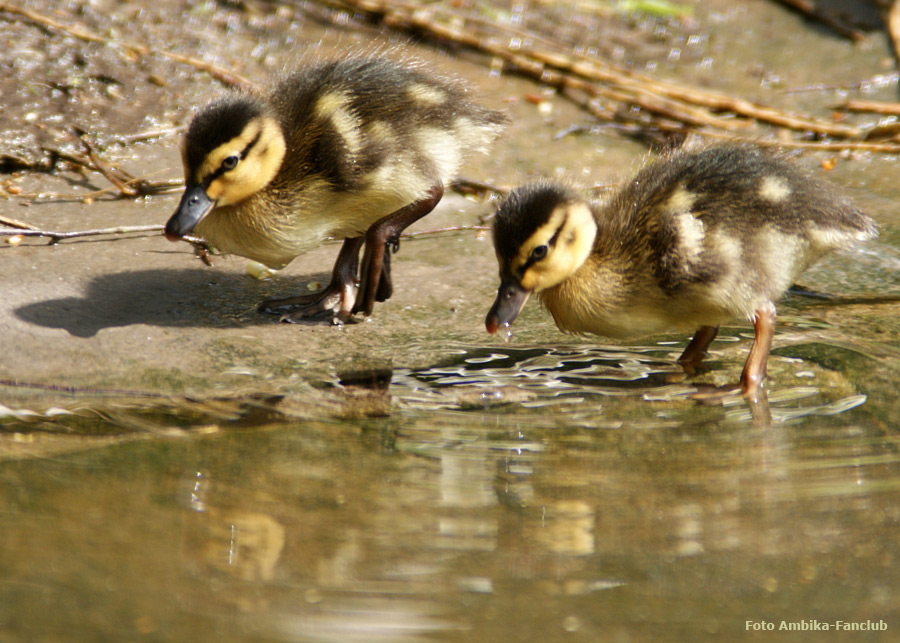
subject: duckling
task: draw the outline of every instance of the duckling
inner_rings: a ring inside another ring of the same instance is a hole
[[[373,54],[320,62],[283,78],[266,92],[236,93],[211,103],[195,115],[186,134],[182,150],[186,188],[179,205],[165,226],[165,237],[174,241],[193,231],[224,252],[240,255],[278,269],[328,238],[344,238],[327,287],[315,294],[264,301],[259,307],[262,312],[286,312],[281,320],[291,322],[326,315],[335,323],[347,322],[356,311],[371,315],[375,304],[392,296],[389,246],[396,253],[400,232],[435,208],[445,188],[469,153],[484,152],[508,120],[503,113],[469,102],[463,86],[438,76],[416,61],[398,61]],[[366,242],[361,266],[358,253]]]
[[[690,376],[702,361],[721,324],[741,316],[753,321],[756,335],[741,375],[741,393],[753,399],[763,385],[774,329],[777,301],[803,271],[825,254],[877,236],[876,224],[829,184],[808,175],[784,159],[754,147],[731,144],[674,153],[647,166],[602,205],[590,203],[568,187],[544,180],[515,189],[499,206],[492,228],[502,284],[484,323],[489,334],[512,323],[532,293],[536,293],[562,331],[624,337],[678,329],[697,330],[678,361]]]

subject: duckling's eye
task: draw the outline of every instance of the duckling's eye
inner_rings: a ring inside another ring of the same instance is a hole
[[[539,261],[543,259],[547,255],[548,251],[548,245],[541,245],[534,248],[531,253],[530,257],[532,261]]]
[[[232,155],[227,157],[222,161],[221,166],[223,170],[228,171],[234,169],[237,165],[240,159],[240,157],[236,155]]]

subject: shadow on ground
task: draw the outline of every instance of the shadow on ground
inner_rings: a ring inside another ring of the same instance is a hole
[[[140,324],[155,326],[180,327],[237,327],[276,323],[276,316],[257,312],[257,305],[269,296],[284,296],[301,291],[301,284],[292,280],[281,280],[277,286],[256,282],[243,275],[212,270],[157,269],[114,273],[95,277],[89,284],[83,297],[68,297],[48,300],[23,306],[15,310],[16,316],[26,322],[44,327],[64,329],[72,335],[84,338],[93,337],[102,329]],[[299,282],[313,278],[326,279],[327,274],[302,277]]]

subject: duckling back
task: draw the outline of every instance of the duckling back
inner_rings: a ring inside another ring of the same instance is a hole
[[[364,57],[323,63],[285,78],[272,91],[271,101],[282,122],[290,150],[308,163],[293,163],[285,168],[285,176],[298,180],[311,170],[337,192],[376,189],[425,191],[424,182],[415,178],[431,174],[446,182],[453,178],[464,158],[474,152],[485,152],[507,119],[501,113],[469,102],[461,86],[412,63],[402,64],[387,59]],[[384,177],[400,179],[400,185],[384,185]]]
[[[696,152],[679,152],[659,160],[640,171],[598,214],[601,231],[597,236],[597,255],[630,253],[632,260],[645,264],[678,316],[686,314],[686,307],[720,312],[719,317],[751,316],[761,302],[778,300],[803,271],[824,255],[877,235],[873,221],[859,210],[846,195],[789,162],[755,147],[723,144]]]
[[[741,315],[753,321],[755,336],[740,378],[741,393],[755,400],[765,382],[767,361],[774,334],[776,314],[775,303],[804,269],[828,252],[877,235],[874,222],[831,186],[756,148],[726,145],[693,152],[679,152],[648,165],[603,205],[588,204],[575,193],[553,183],[539,182],[514,190],[500,205],[492,227],[502,283],[484,322],[489,334],[512,323],[532,293],[536,292],[562,331],[624,337],[677,329],[697,329],[678,361],[689,375],[695,372],[721,324]]]
[[[320,63],[288,75],[262,96],[241,96],[233,100],[234,122],[252,120],[255,113],[269,114],[280,127],[286,152],[271,181],[236,205],[216,208],[197,225],[197,232],[219,248],[279,267],[329,237],[347,238],[361,236],[374,222],[406,205],[424,198],[436,183],[446,184],[455,176],[466,156],[485,151],[501,130],[507,119],[502,113],[471,103],[461,85],[436,75],[419,64],[369,56],[362,56]],[[242,128],[227,124],[225,115],[201,112],[192,124],[186,142],[217,140]]]
[[[567,278],[539,292],[540,298],[562,330],[622,337],[704,325],[715,326],[739,317],[751,318],[764,303],[777,301],[804,270],[824,255],[877,235],[873,221],[852,204],[848,197],[784,159],[752,146],[720,145],[693,152],[677,152],[649,164],[602,205],[592,205],[597,228],[591,253],[579,268]],[[532,209],[530,204],[517,206],[523,212]],[[541,188],[540,194],[551,194],[551,188]],[[529,200],[538,199],[531,190]]]

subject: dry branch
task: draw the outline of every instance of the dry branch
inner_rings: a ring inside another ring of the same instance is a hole
[[[57,244],[60,240],[83,237],[107,235],[117,235],[133,233],[154,232],[161,232],[165,227],[161,225],[149,225],[145,226],[124,226],[76,231],[60,231],[40,230],[28,225],[28,229],[14,228],[0,228],[0,236],[41,237],[46,237],[50,239],[50,245]]]
[[[443,7],[430,5],[425,9],[420,5],[384,0],[339,0],[338,5],[364,13],[390,27],[460,44],[503,60],[509,67],[540,82],[561,88],[576,89],[619,106],[635,106],[651,117],[650,126],[660,125],[664,130],[674,128],[711,128],[725,131],[745,128],[756,121],[800,132],[805,136],[811,134],[843,139],[859,137],[862,133],[860,128],[809,117],[722,93],[649,77],[600,60],[553,50],[554,43],[528,34],[533,45],[523,48],[522,30],[482,18],[473,18]],[[617,120],[628,120],[627,110],[614,108],[607,111]],[[490,31],[489,36],[480,35],[478,29]],[[594,115],[607,112],[594,108]]]
[[[886,102],[852,99],[845,102],[841,107],[847,111],[864,112],[885,115],[900,115],[900,103],[896,102]]]
[[[0,224],[16,229],[12,233],[17,234],[22,230],[36,230],[35,227],[27,223],[12,218],[0,216]]]

